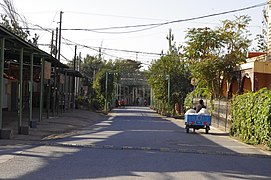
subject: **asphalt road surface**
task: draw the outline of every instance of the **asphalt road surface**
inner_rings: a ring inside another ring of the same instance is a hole
[[[64,138],[51,140],[27,146],[22,149],[17,151],[15,156],[7,161],[0,163],[0,179],[51,179],[66,179],[70,180],[75,179],[190,179],[261,179],[271,179],[271,157],[270,152],[266,152],[254,147],[242,143],[229,137],[228,134],[211,127],[209,134],[205,134],[205,130],[199,130],[195,132],[185,133],[183,120],[163,117],[146,107],[128,107],[120,109],[114,109],[107,120],[86,128],[75,131],[71,135]]]

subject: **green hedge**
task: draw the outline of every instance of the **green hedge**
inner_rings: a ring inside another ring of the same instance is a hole
[[[232,101],[231,110],[231,118],[232,124],[230,132],[231,135],[237,137],[241,138],[245,142],[251,144],[261,144],[271,148],[271,91],[264,88],[255,93],[251,92],[243,94],[244,95],[235,96]]]

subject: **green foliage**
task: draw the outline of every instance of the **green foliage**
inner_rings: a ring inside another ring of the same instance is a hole
[[[98,110],[102,110],[104,107],[104,99],[103,99],[99,96],[97,96],[93,98],[91,102],[92,107],[93,107]]]
[[[118,59],[114,61],[110,60],[106,62],[101,60],[100,56],[93,56],[87,55],[83,60],[81,67],[81,71],[84,76],[83,82],[84,86],[89,86],[88,91],[89,90],[88,94],[90,95],[91,103],[93,107],[100,110],[104,108],[106,98],[108,103],[112,102],[114,95],[115,89],[114,85],[120,81],[120,76],[126,77],[134,73],[139,72],[140,67],[141,63],[136,61],[130,60],[118,60]],[[106,86],[106,75],[107,77],[107,89]],[[70,66],[74,66],[71,63]]]
[[[154,100],[156,103],[158,109],[164,112],[168,105],[168,84],[170,81],[170,107],[169,112],[174,108],[174,104],[177,103],[182,106],[183,106],[185,98],[188,92],[192,91],[192,86],[190,82],[190,73],[186,62],[182,60],[182,55],[178,48],[175,47],[175,43],[170,42],[173,40],[173,36],[170,30],[170,33],[167,39],[169,40],[169,50],[166,55],[162,56],[159,60],[153,61],[149,69],[148,81],[151,86],[153,94]]]
[[[118,71],[120,73],[126,74],[128,73],[132,73],[138,71],[141,67],[141,63],[136,61],[130,60],[122,60],[118,59],[114,61],[114,69]]]
[[[188,93],[186,97],[185,98],[184,105],[185,111],[191,108],[193,108],[193,99],[196,98],[200,97],[201,98],[207,99],[211,99],[211,94],[208,90],[207,88],[201,88],[197,87],[197,88],[192,91],[193,92]],[[208,109],[211,110],[212,110],[210,106]]]
[[[83,60],[81,67],[81,72],[85,75],[90,78],[94,78],[96,73],[103,67],[105,63],[97,57],[93,56],[87,55]]]
[[[268,28],[267,24],[268,26],[268,16],[269,18],[268,14],[269,10],[264,8],[263,11],[263,15],[262,28],[262,32],[256,35],[256,38],[254,39],[257,43],[256,47],[254,47],[253,46],[252,51],[261,52],[267,52],[267,38],[268,40],[267,35]]]
[[[257,42],[257,47],[253,49],[254,51],[263,52],[267,52],[267,32],[264,28],[262,31],[262,34],[257,34],[255,39]]]
[[[233,97],[231,108],[231,118],[232,124],[230,132],[231,135],[237,137],[241,138],[244,142],[252,144],[261,144],[265,145],[271,149],[271,91],[266,89],[262,89],[255,93],[251,92],[241,95]]]
[[[95,99],[97,94],[96,93],[93,87],[93,83],[95,79],[96,74],[98,73],[100,69],[104,66],[105,62],[100,59],[99,58],[94,56],[86,55],[86,56],[83,60],[82,64],[81,65],[81,73],[84,74],[84,78],[81,79],[82,83],[84,86],[88,86],[88,90],[87,94],[91,97],[88,98],[94,99],[93,98]],[[72,67],[73,67],[73,64],[70,63],[69,66]]]
[[[38,36],[36,34],[34,38],[33,37],[33,42],[32,41],[27,39],[30,35],[29,31],[27,29],[27,24],[25,20],[16,10],[14,6],[12,1],[8,0],[3,0],[3,3],[1,3],[2,12],[4,12],[5,13],[1,13],[1,19],[0,24],[14,33],[23,39],[28,41],[31,42],[35,45],[37,45]],[[23,26],[22,27],[19,23],[19,21],[23,22]]]
[[[193,99],[195,96],[195,95],[194,91],[190,92],[186,95],[186,97],[184,103],[185,112],[186,111],[189,109],[193,108]]]
[[[96,78],[94,82],[93,87],[99,97],[103,100],[104,100],[107,98],[108,101],[112,100],[114,93],[114,87],[115,77],[113,72],[112,74],[112,70],[107,68],[103,68],[97,73]],[[106,80],[106,75],[107,77],[107,83]],[[107,72],[107,76],[106,74]],[[107,84],[107,88],[106,86]]]
[[[195,86],[202,88],[208,88],[208,91],[212,93],[212,98],[218,98],[221,93],[221,78],[231,81],[233,73],[235,69],[240,63],[244,62],[247,50],[250,42],[247,38],[247,26],[250,20],[247,16],[241,16],[232,21],[228,20],[223,21],[223,26],[218,28],[212,29],[207,27],[205,28],[197,28],[189,29],[186,38],[187,40],[185,48],[184,46],[185,55],[190,65],[191,72],[193,77],[197,79],[198,84]]]

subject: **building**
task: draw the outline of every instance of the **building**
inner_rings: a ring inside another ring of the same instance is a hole
[[[36,127],[36,122],[41,121],[45,112],[46,112],[48,118],[50,110],[54,114],[66,109],[66,107],[71,108],[67,104],[71,103],[66,101],[74,102],[74,88],[67,88],[65,79],[73,79],[73,83],[70,83],[69,86],[74,86],[74,80],[76,76],[81,76],[81,74],[77,72],[68,70],[68,65],[63,64],[51,55],[41,50],[32,44],[24,40],[4,27],[0,26],[0,102],[0,138],[5,138],[6,134],[10,135],[12,131],[2,126],[13,119],[9,116],[3,116],[3,111],[8,112],[14,112],[17,123],[18,133],[21,134],[28,134],[28,127]],[[38,117],[33,118],[33,111],[38,112]],[[66,99],[67,94],[73,94],[72,98]]]
[[[266,88],[271,90],[271,34],[271,18],[268,18],[268,37],[267,42],[268,48],[267,52],[249,52],[247,58],[246,63],[242,64],[236,71],[231,82],[228,82],[222,81],[222,96],[227,97],[231,97],[236,94],[241,94],[248,91],[256,91],[262,88]],[[268,0],[268,17],[271,17],[271,0]]]

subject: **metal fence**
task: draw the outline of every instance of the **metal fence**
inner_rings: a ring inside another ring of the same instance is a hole
[[[220,99],[216,100],[213,100],[213,109],[211,113],[212,117],[212,126],[216,127],[224,131],[229,132],[231,126],[230,115],[230,100]],[[209,100],[203,99],[206,106],[209,111],[211,108],[211,104]],[[193,104],[196,105],[199,99],[194,97]]]

